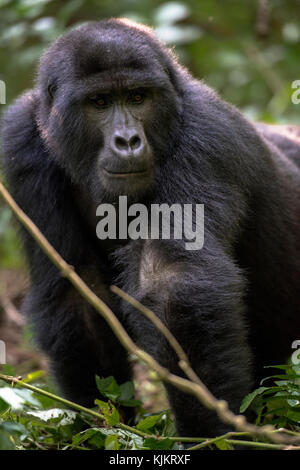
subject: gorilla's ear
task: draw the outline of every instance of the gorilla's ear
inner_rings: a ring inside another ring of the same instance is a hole
[[[56,84],[54,83],[50,83],[47,88],[48,94],[51,100],[53,100],[55,92],[57,88]]]

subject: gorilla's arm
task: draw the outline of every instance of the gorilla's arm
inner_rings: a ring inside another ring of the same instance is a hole
[[[25,301],[24,310],[34,327],[37,343],[48,356],[57,381],[69,398],[85,404],[93,404],[93,400],[97,394],[94,377],[96,373],[102,376],[114,375],[120,382],[127,381],[129,374],[127,355],[104,321],[75,290],[41,250],[33,239],[26,231],[22,229],[22,234],[30,267],[32,285]],[[89,252],[91,246],[86,236],[74,203],[70,183],[59,168],[50,160],[41,140],[35,118],[37,98],[33,93],[28,93],[18,100],[5,116],[2,129],[4,162],[4,170],[13,196],[18,204],[40,229],[48,240],[67,262],[74,266],[77,272],[82,275],[92,288],[97,287],[96,293],[102,295],[105,290],[103,283],[103,277],[95,266],[95,257]],[[97,342],[95,335],[96,329],[98,335]]]
[[[244,321],[245,308],[244,299],[246,283],[243,275],[232,259],[213,239],[206,241],[204,248],[197,253],[197,257],[179,249],[174,250],[174,241],[164,241],[164,248],[161,241],[150,241],[147,247],[142,254],[138,278],[134,271],[134,266],[129,266],[125,273],[120,286],[154,311],[162,320],[184,348],[195,371],[216,397],[227,400],[232,411],[238,412],[242,398],[252,389],[252,357],[248,343],[247,332],[247,325]],[[204,408],[198,401],[184,394],[171,386],[167,386],[171,406],[175,413],[179,435],[184,436],[211,436],[228,430],[226,426],[221,424],[216,414]],[[176,374],[183,375],[178,365],[178,358],[167,342],[147,320],[141,317],[140,313],[123,304],[131,328],[130,332],[139,345],[151,353],[163,365]],[[124,252],[119,254],[124,258]]]

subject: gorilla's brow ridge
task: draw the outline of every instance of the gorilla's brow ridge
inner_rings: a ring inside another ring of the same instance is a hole
[[[128,74],[124,71],[119,74],[107,72],[102,72],[98,74],[78,80],[78,88],[87,89],[89,90],[89,94],[96,92],[107,92],[117,90],[144,88],[164,88],[170,86],[170,82],[167,75],[158,75],[152,74],[152,76],[143,74],[139,77],[132,73],[133,74]]]

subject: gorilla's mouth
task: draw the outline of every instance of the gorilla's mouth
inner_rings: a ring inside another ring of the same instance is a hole
[[[125,171],[113,171],[103,168],[104,173],[110,176],[111,177],[119,178],[123,178],[135,176],[140,176],[145,175],[149,173],[149,171],[148,169],[144,170],[132,171],[131,170]]]

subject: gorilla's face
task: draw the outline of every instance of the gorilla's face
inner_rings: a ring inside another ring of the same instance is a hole
[[[154,117],[154,90],[150,88],[134,88],[114,90],[112,89],[102,90],[90,95],[84,103],[84,110],[89,126],[102,135],[102,140],[97,156],[97,174],[102,186],[108,191],[112,191],[119,194],[127,194],[133,191],[141,193],[153,180],[153,150],[147,136],[147,131],[151,126],[151,121]]]
[[[42,59],[39,76],[40,106],[38,120],[41,134],[51,153],[61,167],[67,171],[73,182],[90,194],[95,201],[105,198],[115,198],[119,195],[141,197],[154,186],[156,169],[162,159],[167,158],[172,146],[172,135],[178,121],[179,99],[171,79],[170,63],[166,63],[166,53],[148,31],[139,29],[134,30],[125,23],[114,23],[115,33],[105,31],[105,24],[95,23],[93,28],[80,28],[60,38]]]

